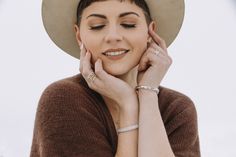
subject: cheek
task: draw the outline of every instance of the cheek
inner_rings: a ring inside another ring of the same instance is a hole
[[[86,49],[90,51],[92,54],[91,63],[93,63],[94,64],[98,58],[100,54],[96,51],[98,51],[100,46],[99,41],[100,39],[97,37],[88,33],[85,33],[86,35],[81,36],[81,39],[84,44]]]
[[[139,33],[141,32],[134,34],[132,38],[132,44],[134,51],[138,53],[139,55],[139,56],[143,54],[145,51],[147,47],[147,34],[145,33]]]
[[[95,36],[90,34],[90,33],[85,32],[81,34],[81,39],[85,46],[87,50],[93,51],[91,50],[95,49],[93,48],[96,47],[97,40]]]

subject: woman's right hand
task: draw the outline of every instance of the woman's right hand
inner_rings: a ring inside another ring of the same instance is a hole
[[[96,77],[94,81],[92,81],[86,77],[93,72],[92,66],[90,61],[91,59],[91,52],[88,51],[82,43],[80,47],[81,48],[80,57],[80,67],[79,69],[81,73],[86,81],[89,87],[102,95],[107,97],[113,100],[118,104],[121,109],[127,108],[131,108],[134,106],[126,106],[130,104],[126,102],[134,101],[133,100],[134,98],[137,99],[137,96],[135,91],[129,84],[124,81],[109,74],[103,69],[102,61],[103,60],[99,59],[95,62],[94,68],[94,72],[96,75]]]

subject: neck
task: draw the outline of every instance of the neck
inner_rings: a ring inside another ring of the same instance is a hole
[[[128,72],[122,75],[117,76],[117,78],[119,78],[127,83],[134,89],[137,84],[137,79],[138,69],[137,71],[138,66],[136,66]]]
[[[138,66],[136,66],[128,72],[122,75],[117,76],[115,77],[119,78],[127,83],[134,89],[137,84],[137,82]],[[111,113],[113,114],[114,113],[119,112],[119,108],[118,104],[116,104],[114,100],[111,99],[104,96],[102,96]]]

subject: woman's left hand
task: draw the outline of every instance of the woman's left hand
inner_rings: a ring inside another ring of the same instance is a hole
[[[171,58],[168,54],[166,45],[164,40],[149,27],[149,33],[152,38],[152,41],[149,45],[147,49],[144,53],[141,59],[140,58],[139,68],[137,81],[138,85],[145,85],[153,87],[159,87],[160,84],[165,75],[169,68],[172,63],[172,59]]]

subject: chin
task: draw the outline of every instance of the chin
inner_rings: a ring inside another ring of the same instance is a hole
[[[104,67],[104,70],[111,75],[116,76],[118,76],[126,74],[130,69],[128,68],[124,68],[121,66],[117,67],[113,67],[109,66],[111,67]]]

